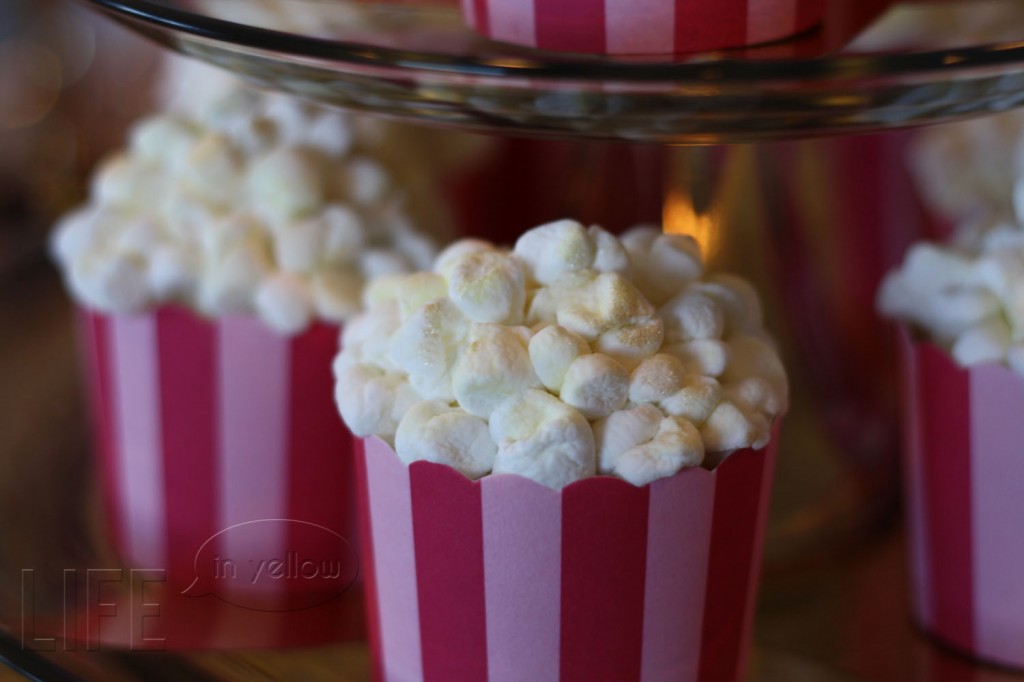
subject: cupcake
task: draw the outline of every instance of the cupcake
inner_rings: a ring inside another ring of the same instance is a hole
[[[1024,599],[1014,567],[1024,551],[1024,509],[1021,505],[1024,471],[1020,465],[1021,420],[1024,404],[1024,231],[1007,225],[980,232],[972,229],[958,235],[955,245],[918,244],[911,249],[902,266],[887,277],[880,291],[880,310],[901,322],[904,390],[904,477],[914,615],[923,628],[945,643],[978,658],[1009,666],[1024,667],[1024,655],[1019,644],[1024,635]]]
[[[674,679],[738,679],[742,673],[756,587],[774,452],[774,426],[786,407],[787,379],[771,342],[763,332],[759,299],[749,283],[728,274],[705,275],[698,246],[691,238],[640,226],[617,238],[600,229],[565,220],[529,230],[509,252],[477,239],[457,242],[440,254],[429,271],[375,279],[364,291],[366,311],[347,325],[334,367],[338,408],[353,434],[366,438],[358,464],[364,503],[364,551],[373,653],[381,679],[631,679],[672,674]]]
[[[756,2],[749,0],[701,0],[681,3],[671,0],[637,3],[598,2],[584,7],[569,0],[541,2],[534,0],[462,0],[463,16],[469,26],[489,38],[543,49],[583,53],[657,55],[715,50],[769,42],[789,37],[812,27],[822,20],[825,4],[823,0],[771,0]]]
[[[431,263],[436,249],[426,233],[445,224],[445,213],[423,181],[411,187],[399,180],[410,169],[395,169],[376,152],[379,140],[366,141],[350,117],[273,96],[234,91],[212,101],[201,115],[157,114],[134,127],[128,147],[99,168],[86,205],[60,222],[53,237],[53,251],[73,296],[82,307],[100,467],[114,539],[127,565],[166,569],[165,639],[168,648],[307,644],[359,633],[358,602],[342,614],[346,599],[330,601],[323,609],[297,611],[332,599],[355,579],[354,538],[352,461],[348,437],[333,408],[330,366],[337,349],[340,325],[359,310],[365,279],[421,269]],[[346,564],[332,580],[272,579],[265,575],[219,583],[215,592],[226,600],[177,598],[183,589],[208,586],[213,558],[245,569],[278,559]],[[284,521],[264,526],[245,526],[269,519]],[[220,619],[208,615],[217,609],[230,611]]]

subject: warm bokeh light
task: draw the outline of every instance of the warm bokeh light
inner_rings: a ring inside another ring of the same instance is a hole
[[[663,224],[665,233],[687,234],[693,237],[700,245],[706,261],[713,262],[721,246],[721,222],[714,209],[701,213],[696,209],[690,196],[684,189],[674,188],[667,195],[663,211]]]
[[[54,52],[43,45],[19,38],[10,38],[0,43],[0,64],[5,65],[0,74],[0,129],[9,129],[21,128],[35,124],[50,112],[58,100],[62,84],[62,68],[60,60]]]

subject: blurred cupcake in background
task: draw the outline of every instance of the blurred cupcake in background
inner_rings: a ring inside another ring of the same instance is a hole
[[[920,624],[944,642],[979,659],[1024,668],[1024,660],[1019,643],[1024,634],[1024,599],[1014,567],[1024,556],[1024,466],[1020,463],[1024,406],[1024,234],[1021,221],[1021,117],[1014,113],[931,130],[919,137],[913,164],[929,208],[956,227],[946,244],[919,243],[911,248],[901,266],[887,277],[879,291],[880,311],[901,323],[904,393],[904,482],[915,617]]]
[[[355,543],[349,437],[333,409],[330,363],[338,348],[339,326],[359,310],[365,280],[429,267],[449,220],[445,205],[429,187],[429,164],[410,153],[400,168],[378,151],[387,141],[383,126],[370,138],[349,116],[280,97],[234,89],[210,101],[200,114],[162,113],[141,121],[131,132],[128,147],[104,163],[95,176],[89,202],[58,224],[51,246],[73,296],[82,307],[90,387],[97,425],[99,459],[114,537],[128,565],[167,568],[168,595],[165,639],[169,648],[305,645],[360,634],[358,589],[329,602],[355,578],[354,554],[338,548]],[[285,556],[345,565],[334,580],[244,580],[223,588],[256,610],[244,609],[211,597],[191,599],[177,594],[199,577],[198,549],[205,546],[206,554],[242,566]],[[288,520],[276,529],[257,533],[221,532],[267,518]],[[326,606],[294,611],[322,597]],[[406,184],[405,176],[419,173],[419,182]],[[314,524],[324,533],[305,532]]]

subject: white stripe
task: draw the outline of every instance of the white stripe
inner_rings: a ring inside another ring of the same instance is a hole
[[[536,28],[534,0],[488,0],[488,9],[489,31],[485,31],[497,39],[529,46],[536,46]],[[466,0],[471,5],[473,0]]]
[[[609,53],[616,54],[672,54],[675,50],[675,0],[605,0],[606,45]]]
[[[218,323],[218,367],[220,502],[220,531],[247,521],[287,518],[288,468],[288,424],[290,340],[270,330],[256,318],[245,316],[231,316]],[[286,524],[260,524],[266,527],[257,536],[251,533],[225,533],[221,538],[221,557],[234,561],[240,572],[249,570],[250,564],[282,557],[286,550]],[[262,581],[260,585],[267,589],[282,589],[284,582]]]
[[[160,422],[160,398],[155,315],[128,316],[111,316],[110,354],[114,377],[112,402],[116,405],[117,479],[127,557],[137,568],[166,568],[166,516]]]
[[[972,521],[975,610],[975,648],[981,656],[1016,666],[1024,666],[1024,581],[1019,573],[1024,562],[1024,501],[1024,462],[1020,446],[1024,441],[1024,381],[1005,366],[984,366],[970,370]]]
[[[383,675],[385,682],[417,682],[423,679],[413,523],[409,470],[386,444],[375,438],[365,440],[366,473],[373,547]]]

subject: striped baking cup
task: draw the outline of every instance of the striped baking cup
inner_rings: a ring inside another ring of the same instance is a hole
[[[774,443],[763,451],[739,450],[713,472],[694,468],[642,487],[604,476],[585,479],[558,492],[516,475],[493,475],[474,482],[449,467],[422,461],[406,467],[384,442],[368,438],[355,454],[363,508],[363,552],[371,649],[377,679],[392,682],[562,681],[738,680],[744,671],[761,563],[765,520],[774,464]]]
[[[1006,366],[993,364],[966,368],[958,367],[946,352],[927,342],[913,342],[904,330],[901,343],[904,366],[904,474],[906,520],[914,615],[921,626],[940,640],[976,657],[1008,666],[1024,667],[1024,583],[1019,572],[1024,563],[1024,380]]]
[[[148,625],[152,636],[165,638],[167,648],[296,646],[359,637],[365,632],[361,615],[361,584],[348,590],[358,570],[352,440],[334,408],[331,363],[338,349],[339,328],[321,324],[293,337],[279,335],[252,316],[233,316],[210,321],[178,307],[164,307],[147,314],[120,317],[83,311],[80,319],[96,438],[96,458],[112,536],[124,565],[165,571],[159,585],[160,615]]]
[[[462,0],[463,16],[468,24],[483,35],[498,40],[544,49],[582,53],[650,55],[705,51],[764,43],[788,37],[810,28],[821,21],[824,13],[824,0]]]

